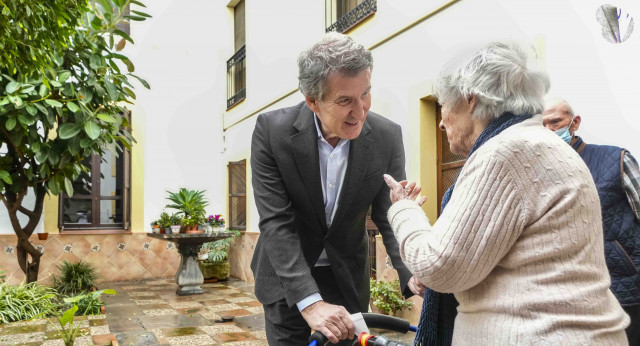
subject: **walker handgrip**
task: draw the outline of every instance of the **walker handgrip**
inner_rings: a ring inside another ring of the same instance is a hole
[[[370,313],[362,313],[363,318],[368,327],[382,329],[403,333],[407,333],[410,329],[410,324],[408,320],[386,315]],[[318,346],[324,346],[329,340],[321,333],[316,330],[309,338],[309,343],[316,341]]]
[[[364,319],[366,323],[369,328],[375,328],[388,330],[403,333],[407,333],[410,329],[410,324],[408,320],[403,319],[396,317],[386,315],[370,313],[362,313]]]
[[[315,331],[317,332],[312,333],[310,337],[309,338],[309,346],[313,346],[311,345],[315,340],[317,346],[321,346],[325,345],[328,341],[328,338],[321,333],[322,332]]]

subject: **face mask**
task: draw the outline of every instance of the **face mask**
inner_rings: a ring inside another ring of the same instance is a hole
[[[573,136],[572,135],[569,130],[569,128],[572,124],[573,120],[573,117],[569,125],[562,128],[554,131],[555,134],[557,135],[568,144],[569,144]]]

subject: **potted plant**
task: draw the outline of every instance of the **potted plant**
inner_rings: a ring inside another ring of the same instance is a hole
[[[199,258],[199,266],[205,279],[227,280],[230,275],[230,265],[228,261],[228,255],[229,249],[235,237],[239,236],[240,232],[236,230],[230,230],[233,236],[226,238],[220,239],[216,241],[203,244],[200,251]]]
[[[161,233],[171,233],[169,232],[171,231],[167,232],[167,228],[169,228],[172,224],[171,216],[165,211],[163,211],[160,215],[160,217],[157,222],[158,225]]]
[[[213,232],[217,232],[224,231],[225,227],[225,221],[221,214],[218,214],[214,215],[209,215],[206,222],[212,229]]]
[[[181,229],[182,220],[182,216],[177,213],[175,213],[170,216],[170,233],[179,233]]]
[[[169,204],[165,207],[178,210],[178,214],[183,217],[182,224],[191,228],[195,226],[196,228],[200,221],[205,216],[205,208],[208,204],[208,202],[204,196],[205,190],[193,190],[182,188],[177,192],[173,192],[167,191],[169,195],[167,199],[173,203]]]
[[[388,315],[391,311],[394,315],[398,310],[411,309],[413,302],[405,300],[402,296],[400,288],[399,280],[397,279],[393,281],[379,281],[379,282],[372,278],[370,279],[371,297],[371,303],[372,309],[377,308],[379,312]]]
[[[41,240],[46,240],[48,237],[48,233],[43,227],[42,232],[38,233],[38,239]]]
[[[155,220],[151,222],[152,233],[162,233],[159,225],[157,220]]]

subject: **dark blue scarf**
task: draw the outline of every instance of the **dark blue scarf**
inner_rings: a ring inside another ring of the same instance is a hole
[[[454,322],[457,312],[457,307],[458,303],[453,294],[449,294],[439,293],[427,288],[425,294],[419,324],[414,343],[414,346],[444,346],[451,345],[452,341]],[[474,144],[470,152],[468,158],[472,154],[487,141],[500,133],[509,127],[519,123],[532,117],[532,115],[515,115],[511,113],[505,113],[496,119],[492,120],[480,135]],[[453,192],[456,182],[454,182],[452,186],[446,191],[443,197],[441,205],[441,212],[444,210]]]

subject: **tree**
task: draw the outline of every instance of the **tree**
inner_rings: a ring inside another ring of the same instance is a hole
[[[62,191],[73,196],[72,182],[83,172],[89,171],[81,162],[92,154],[131,146],[134,140],[127,129],[131,126],[123,114],[123,103],[133,103],[136,97],[130,79],[135,78],[148,89],[147,82],[133,74],[134,66],[127,57],[119,53],[127,42],[134,43],[129,35],[118,28],[118,24],[150,18],[148,14],[136,10],[126,11],[130,5],[145,7],[141,2],[133,0],[0,0],[0,197],[7,209],[10,221],[18,238],[17,255],[19,264],[29,283],[37,280],[41,253],[28,241],[42,215],[44,199],[47,193],[57,195]],[[31,209],[22,204],[29,190],[35,194],[35,202]],[[21,225],[17,213],[25,215],[28,220],[25,225]]]

